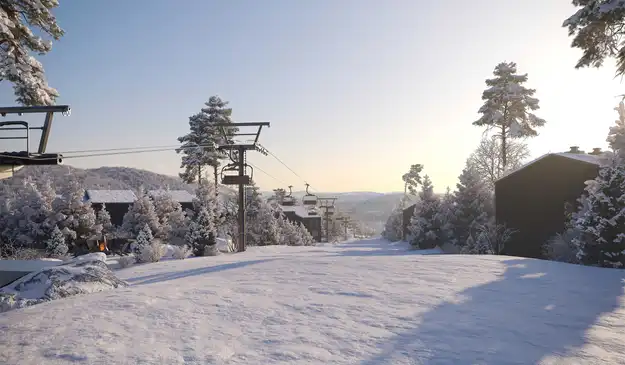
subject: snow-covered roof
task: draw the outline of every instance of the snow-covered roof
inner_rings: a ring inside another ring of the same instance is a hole
[[[583,153],[579,153],[561,152],[559,153],[548,153],[541,156],[527,163],[516,169],[511,170],[505,175],[496,180],[497,182],[510,176],[543,159],[553,156],[557,156],[579,161],[595,165],[601,165],[601,159],[605,157],[605,154],[594,155]]]
[[[138,199],[132,190],[96,190],[86,189],[86,197],[90,202],[95,203],[132,203]]]
[[[166,194],[169,194],[173,199],[179,203],[189,203],[193,202],[194,195],[189,192],[185,190],[166,190],[162,189],[160,190],[151,190],[148,192],[150,196],[154,197]]]
[[[298,216],[302,218],[310,218],[321,217],[321,215],[318,209],[314,210],[317,214],[310,214],[310,209],[304,206],[300,205],[296,205],[290,206],[280,205],[280,209],[281,208],[283,212],[292,212],[296,214]]]

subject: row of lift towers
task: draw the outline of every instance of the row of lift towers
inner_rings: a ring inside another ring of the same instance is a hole
[[[246,162],[247,152],[255,151],[267,156],[268,152],[258,142],[263,127],[270,127],[270,122],[248,122],[244,123],[221,123],[216,125],[221,131],[224,143],[217,148],[227,153],[231,162],[224,166],[221,171],[221,184],[238,186],[238,228],[237,252],[244,252],[246,248],[245,189],[252,181],[254,171],[253,167]],[[306,182],[306,193],[302,200],[303,205],[310,208],[318,206],[324,214],[326,233],[326,241],[329,241],[329,223],[335,212],[335,205],[336,197],[319,197],[309,192],[310,185]],[[289,186],[289,193],[281,204],[285,206],[291,206],[297,204],[292,196],[292,186]],[[242,127],[251,127],[256,128],[253,133],[238,132]],[[235,137],[253,137],[244,143],[235,142]],[[347,228],[347,219],[343,222]],[[236,128],[236,132],[231,131]]]
[[[63,163],[63,156],[59,153],[47,153],[46,150],[55,113],[61,113],[66,116],[70,116],[71,108],[67,105],[48,106],[0,107],[0,117],[15,116],[21,117],[26,114],[46,115],[42,126],[34,126],[21,118],[0,121],[0,140],[20,140],[25,141],[23,150],[17,151],[6,151],[0,152],[0,180],[9,177],[15,172],[25,166],[34,165],[59,165]],[[224,144],[219,145],[218,149],[227,153],[231,162],[222,168],[222,185],[237,185],[239,201],[238,214],[239,232],[237,252],[246,251],[245,193],[245,187],[251,184],[253,173],[253,167],[246,163],[246,154],[250,151],[256,151],[266,156],[268,152],[258,142],[263,127],[270,127],[270,122],[245,122],[241,123],[224,123],[215,125],[222,131]],[[320,198],[308,192],[309,185],[306,183],[306,194],[303,199],[303,204],[307,206],[315,206],[319,203],[325,214],[327,233],[330,218],[334,213],[336,198]],[[35,152],[30,149],[33,130],[41,131],[38,147]],[[253,137],[246,142],[241,143],[235,142],[233,138],[242,136]],[[242,133],[237,131],[245,127],[251,127],[258,128],[252,133]],[[252,174],[247,174],[248,169]],[[4,135],[8,131],[10,135]]]

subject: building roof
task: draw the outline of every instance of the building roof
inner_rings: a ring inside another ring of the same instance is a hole
[[[302,205],[298,205],[288,206],[280,205],[281,210],[284,212],[292,212],[298,216],[302,218],[321,218],[321,215],[318,209],[316,210],[317,214],[310,214],[310,209]]]
[[[505,175],[496,180],[496,183],[522,170],[531,165],[549,157],[556,156],[578,161],[599,166],[603,158],[605,158],[605,154],[594,155],[583,153],[579,153],[561,152],[559,153],[548,153],[541,156],[527,163],[516,169],[511,170]]]
[[[93,203],[132,203],[137,200],[136,194],[130,190],[97,190],[87,189],[85,193],[85,198]]]
[[[189,203],[193,202],[194,195],[189,192],[185,190],[167,190],[162,189],[158,190],[151,190],[147,193],[153,197],[168,194],[172,197],[172,199],[179,203]]]

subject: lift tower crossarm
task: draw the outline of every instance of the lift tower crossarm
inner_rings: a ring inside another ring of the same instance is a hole
[[[242,252],[246,250],[246,231],[245,208],[245,186],[250,184],[250,178],[244,173],[247,166],[246,161],[246,151],[257,151],[266,156],[268,153],[263,147],[258,144],[258,140],[263,127],[270,127],[270,122],[243,122],[241,123],[217,123],[213,125],[221,131],[224,143],[218,146],[218,151],[229,151],[229,156],[233,163],[233,167],[236,166],[239,175],[232,176],[227,180],[229,184],[238,185],[238,193],[239,201],[238,214],[239,232],[237,252]],[[256,133],[239,133],[241,132],[228,133],[226,129],[235,128],[239,129],[241,127],[257,127]],[[253,136],[255,140],[251,143],[242,143],[234,141],[233,138],[242,136]],[[232,153],[236,151],[236,156]]]

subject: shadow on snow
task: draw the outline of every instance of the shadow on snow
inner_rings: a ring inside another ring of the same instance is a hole
[[[168,272],[143,276],[127,279],[126,281],[132,284],[133,286],[150,284],[169,281],[183,278],[228,270],[276,260],[276,259],[271,258],[269,259],[265,259],[242,261],[212,266],[173,272]]]
[[[466,297],[466,301],[459,303],[446,302],[434,308],[417,319],[418,327],[397,335],[381,346],[377,355],[362,362],[361,365],[374,365],[396,361],[417,362],[421,364],[467,364],[472,363],[495,364],[536,364],[546,356],[570,354],[586,343],[586,333],[597,321],[601,315],[612,312],[619,307],[619,297],[623,292],[623,275],[621,271],[596,268],[582,268],[578,266],[538,260],[512,259],[503,262],[507,267],[500,280],[467,289],[459,294]]]

